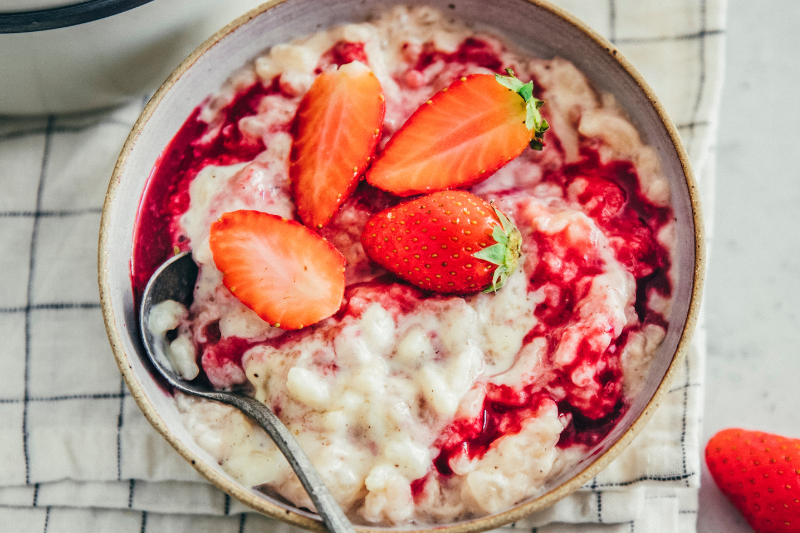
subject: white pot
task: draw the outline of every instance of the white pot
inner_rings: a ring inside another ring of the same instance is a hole
[[[258,0],[96,0],[76,4],[74,0],[0,0],[0,114],[16,115],[73,112],[114,105],[154,90],[188,54],[214,32],[240,13],[258,4]],[[54,28],[33,31],[37,26]],[[56,7],[47,11],[31,10]]]

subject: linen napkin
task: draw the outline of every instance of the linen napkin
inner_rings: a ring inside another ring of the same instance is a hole
[[[259,516],[203,480],[149,425],[128,393],[113,360],[103,326],[96,286],[97,237],[102,202],[116,157],[144,102],[144,98],[112,111],[64,116],[0,119],[0,389],[0,531],[65,532],[105,531],[124,532],[288,532],[296,528]],[[695,532],[700,465],[699,446],[705,355],[705,333],[702,315],[691,349],[672,388],[650,423],[623,454],[581,490],[545,510],[507,528],[540,533]],[[648,80],[677,125],[690,156],[700,186],[710,241],[717,115],[722,76],[725,0],[560,0],[556,2],[577,15],[616,44]]]

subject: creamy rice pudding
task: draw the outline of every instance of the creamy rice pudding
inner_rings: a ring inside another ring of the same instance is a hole
[[[219,389],[242,388],[273,409],[296,436],[336,498],[355,522],[390,525],[440,523],[498,512],[541,492],[547,481],[584,456],[610,432],[643,386],[653,354],[665,335],[671,302],[674,225],[669,188],[654,150],[644,144],[611,95],[598,93],[569,61],[530,58],[495,35],[477,32],[427,7],[398,7],[371,22],[334,28],[274,48],[232,77],[220,93],[199,105],[167,147],[155,168],[142,201],[132,261],[133,291],[139,296],[151,274],[175,250],[191,250],[200,270],[190,309],[171,301],[158,306],[148,327],[158,334],[170,334],[170,358],[185,378],[206,380]],[[469,191],[496,204],[522,231],[522,258],[505,286],[496,293],[454,296],[425,292],[387,273],[366,256],[359,239],[370,216],[402,200],[362,182],[329,224],[318,231],[344,255],[346,287],[340,311],[317,324],[294,331],[271,327],[223,286],[209,246],[210,225],[224,213],[243,209],[261,211],[292,219],[297,216],[288,171],[295,111],[317,75],[327,68],[357,61],[366,64],[378,78],[385,96],[386,112],[379,151],[417,107],[455,80],[472,73],[501,73],[510,66],[521,80],[533,79],[537,97],[547,102],[542,111],[551,126],[542,151],[528,150]],[[231,407],[175,393],[185,425],[198,444],[245,486],[263,486],[301,507],[313,506],[280,452],[261,429]]]

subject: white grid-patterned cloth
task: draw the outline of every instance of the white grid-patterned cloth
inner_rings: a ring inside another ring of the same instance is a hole
[[[101,206],[116,156],[145,101],[139,101],[109,112],[22,119],[0,119],[0,490],[0,531],[61,532],[288,532],[291,527],[257,515],[204,481],[148,424],[127,391],[111,355],[100,312],[96,282],[96,248]],[[645,430],[616,461],[583,489],[550,508],[511,527],[534,533],[694,532],[699,480],[699,441],[706,337],[701,319],[690,353],[664,403]],[[714,165],[714,146],[723,56],[724,0],[559,0],[561,4],[615,42],[655,89],[683,136],[701,187],[707,223],[711,219]]]

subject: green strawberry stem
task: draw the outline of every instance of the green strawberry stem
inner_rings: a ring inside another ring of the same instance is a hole
[[[515,76],[512,69],[506,68],[507,76],[495,74],[496,81],[505,87],[519,94],[526,103],[526,119],[525,123],[528,130],[534,132],[534,137],[530,142],[530,146],[535,150],[541,150],[544,144],[542,140],[544,133],[549,129],[549,125],[541,114],[539,110],[545,102],[534,97],[533,94],[533,81],[524,84]]]
[[[501,224],[494,225],[492,236],[496,243],[473,254],[473,257],[498,265],[494,272],[492,284],[481,291],[485,293],[495,292],[505,285],[508,278],[516,269],[521,252],[521,234],[514,224],[500,211],[491,205]]]

